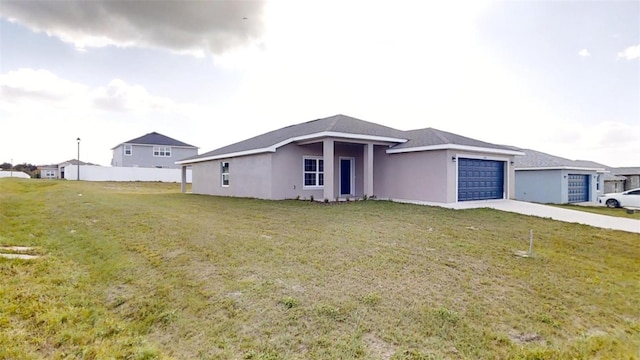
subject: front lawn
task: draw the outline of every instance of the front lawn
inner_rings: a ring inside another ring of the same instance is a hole
[[[0,246],[32,246],[38,260],[0,259],[0,358],[257,359],[566,359],[640,359],[640,243],[638,235],[485,209],[456,210],[379,201],[364,201],[329,205],[299,201],[267,201],[180,194],[179,184],[111,183],[0,179]],[[534,231],[534,258],[514,257],[515,251],[528,249],[529,229]]]

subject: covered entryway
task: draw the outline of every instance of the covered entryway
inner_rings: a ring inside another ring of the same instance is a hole
[[[458,201],[484,200],[493,199],[503,199],[505,186],[504,181],[505,177],[504,170],[505,161],[462,158],[458,158]]]
[[[589,201],[589,175],[577,174],[568,174],[568,202],[570,203],[585,202]]]

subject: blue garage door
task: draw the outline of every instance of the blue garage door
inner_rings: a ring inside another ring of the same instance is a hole
[[[491,199],[502,199],[504,191],[504,162],[500,161],[458,158],[458,201],[482,200]]]
[[[568,202],[571,203],[581,202],[585,202],[589,201],[589,175],[573,174],[568,174]]]

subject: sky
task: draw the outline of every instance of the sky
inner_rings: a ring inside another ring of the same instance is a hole
[[[282,127],[338,114],[343,114],[403,130],[431,127],[492,143],[528,148],[572,159],[591,160],[611,166],[640,166],[640,1],[499,1],[477,0],[428,1],[411,0],[377,1],[343,0],[191,1],[37,0],[24,1],[0,0],[0,162],[54,164],[77,157],[77,141],[80,137],[80,160],[110,166],[113,146],[154,131],[198,147],[202,153]]]

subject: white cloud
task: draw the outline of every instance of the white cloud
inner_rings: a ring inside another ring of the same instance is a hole
[[[10,129],[12,134],[27,134],[30,146],[25,146],[24,136],[5,136],[0,143],[0,155],[13,158],[15,162],[56,163],[75,157],[74,142],[76,137],[82,138],[82,152],[85,160],[105,165],[109,165],[111,154],[109,149],[119,143],[152,131],[158,131],[187,142],[197,144],[194,140],[198,134],[197,124],[205,124],[206,117],[221,113],[208,108],[192,104],[176,102],[170,99],[153,95],[140,85],[131,85],[119,79],[112,80],[105,86],[93,87],[61,78],[50,71],[25,68],[0,75],[0,129]],[[0,158],[0,162],[10,160]]]
[[[217,54],[234,47],[243,45],[250,39],[259,37],[263,27],[262,16],[264,1],[257,0],[245,1],[177,1],[167,0],[145,1],[120,1],[100,0],[86,1],[74,0],[62,1],[33,0],[29,1],[3,1],[0,11],[0,15],[13,21],[21,23],[37,31],[41,31],[75,45],[78,49],[109,46],[129,47],[134,46],[167,48],[180,53],[188,53],[200,56],[207,54]]]
[[[640,59],[640,43],[639,45],[627,47],[624,51],[618,53],[618,58],[624,58],[628,60],[639,59]]]
[[[579,51],[578,54],[579,55],[582,57],[589,57],[591,55],[587,49],[583,49]]]

